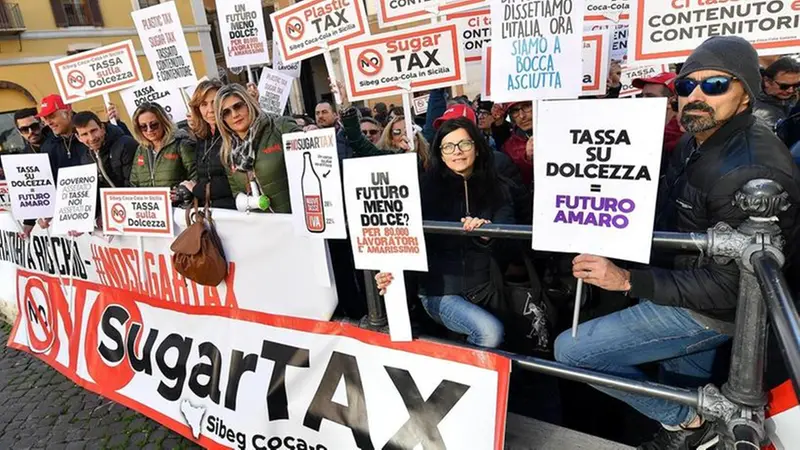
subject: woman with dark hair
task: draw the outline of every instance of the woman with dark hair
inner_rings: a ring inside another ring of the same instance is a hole
[[[434,141],[429,169],[421,177],[421,191],[423,215],[425,220],[460,221],[466,231],[471,231],[487,223],[514,223],[514,214],[510,197],[495,169],[492,150],[475,124],[465,117],[445,121],[439,128]],[[503,341],[503,326],[499,319],[475,303],[480,301],[483,293],[491,291],[494,287],[490,277],[492,254],[498,251],[490,239],[465,236],[442,236],[429,236],[427,240],[429,272],[421,275],[419,292],[421,301],[428,314],[436,321],[452,331],[466,335],[468,343],[484,347],[496,347]],[[380,273],[375,277],[382,294],[392,281],[391,273]]]
[[[196,168],[194,154],[194,144],[185,131],[177,129],[176,125],[172,122],[163,107],[156,103],[144,103],[137,108],[133,115],[134,137],[139,144],[138,148],[134,156],[133,164],[130,175],[130,184],[135,187],[166,187],[173,188],[184,181],[194,179],[196,175]]]

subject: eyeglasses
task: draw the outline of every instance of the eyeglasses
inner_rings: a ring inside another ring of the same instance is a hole
[[[510,110],[509,113],[512,118],[514,118],[518,117],[521,113],[521,112],[525,112],[526,114],[530,114],[532,111],[532,105],[526,105],[522,107],[515,107]]]
[[[441,150],[442,154],[449,155],[455,152],[455,149],[458,148],[461,152],[466,153],[471,152],[474,148],[474,141],[470,140],[463,140],[457,143],[446,143],[441,145]]]
[[[138,126],[141,132],[152,132],[157,131],[161,128],[161,124],[158,122],[150,122],[152,123],[148,123],[140,124]]]
[[[713,76],[700,80],[696,80],[689,78],[684,78],[675,80],[674,85],[677,95],[681,97],[689,97],[699,85],[704,94],[711,96],[716,96],[725,94],[729,89],[733,81],[737,79],[736,77],[717,76]]]
[[[483,110],[481,110],[477,112],[477,116],[480,118],[486,117],[491,115],[491,112]]]
[[[226,120],[235,112],[239,112],[245,108],[246,108],[246,106],[244,102],[240,101],[230,107],[222,110],[222,116],[224,120]]]
[[[41,125],[39,122],[35,122],[27,126],[19,127],[18,129],[21,134],[29,134],[29,133],[38,131],[41,129]]]
[[[779,83],[773,79],[772,82],[777,85],[780,90],[787,91],[791,89],[795,90],[799,88],[800,88],[800,83],[790,84]]]
[[[374,136],[379,134],[380,132],[380,130],[372,129],[362,129],[362,134],[366,136]],[[401,131],[403,130],[399,130],[397,131]]]

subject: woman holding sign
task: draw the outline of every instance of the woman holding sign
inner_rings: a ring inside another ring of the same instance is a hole
[[[421,195],[424,220],[461,221],[465,230],[471,231],[487,223],[515,223],[511,198],[498,176],[493,161],[493,152],[475,124],[465,117],[445,121],[440,127],[434,140],[431,166],[421,179]],[[491,277],[492,254],[498,251],[493,242],[487,239],[462,236],[429,236],[426,242],[429,271],[420,276],[420,300],[428,314],[436,321],[450,330],[467,336],[467,342],[474,345],[494,348],[503,342],[504,328],[500,320],[480,306],[496,293]],[[383,292],[392,283],[392,273],[379,273],[376,277],[378,288]]]
[[[246,193],[247,197],[260,198],[265,195],[269,202],[253,204],[253,209],[266,209],[278,213],[291,213],[288,181],[282,145],[282,134],[301,131],[293,119],[286,117],[271,117],[264,113],[256,102],[243,87],[237,84],[223,86],[217,93],[214,105],[216,122],[223,140],[221,155],[223,163],[231,171],[228,177],[233,196]],[[250,211],[252,204],[248,202],[245,206]],[[253,187],[261,191],[254,193]]]

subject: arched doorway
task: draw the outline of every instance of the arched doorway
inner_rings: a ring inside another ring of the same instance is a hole
[[[14,113],[18,110],[26,108],[35,108],[37,105],[36,100],[32,94],[25,88],[15,83],[8,81],[0,80],[0,114],[0,152],[4,153],[21,151],[24,147],[24,143],[16,128],[13,117]]]

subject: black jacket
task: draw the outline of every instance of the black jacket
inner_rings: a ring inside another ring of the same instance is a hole
[[[99,188],[118,187],[129,187],[131,168],[138,144],[133,138],[127,135],[118,127],[106,123],[106,135],[104,143],[97,154],[89,149],[82,157],[81,164],[98,163],[98,184]],[[103,171],[99,169],[101,164]],[[108,180],[103,176],[104,172]]]
[[[206,186],[210,184],[210,206],[216,208],[235,209],[235,203],[230,186],[227,173],[221,161],[220,154],[222,143],[222,139],[218,132],[208,139],[202,140],[198,139],[195,145],[195,159],[197,171],[197,177],[196,184],[193,190],[193,194],[198,200],[200,206],[205,205],[206,197]]]
[[[722,221],[736,228],[748,217],[732,203],[735,193],[750,180],[761,178],[778,181],[789,194],[792,204],[791,208],[779,216],[781,227],[787,240],[785,251],[792,252],[798,225],[798,215],[800,200],[800,175],[785,146],[769,129],[757,123],[751,112],[747,111],[733,118],[699,147],[692,136],[685,134],[676,148],[674,158],[661,181],[657,214],[657,229],[682,232],[704,232]],[[688,308],[704,315],[730,322],[734,322],[737,303],[739,271],[734,261],[723,264],[703,256],[690,258],[680,257],[672,259],[669,268],[650,268],[631,271],[631,296],[648,299],[658,304]]]
[[[58,180],[58,169],[66,167],[71,167],[81,165],[87,156],[88,148],[78,140],[77,136],[73,134],[63,137],[52,134],[48,139],[44,141],[40,148],[40,152],[48,154],[49,159],[54,180]]]
[[[420,277],[420,294],[436,296],[452,294],[463,295],[472,289],[489,281],[491,258],[494,246],[501,243],[472,237],[443,235],[429,235],[426,240],[429,271]],[[450,172],[444,174],[435,172],[427,172],[422,176],[421,191],[423,217],[427,220],[458,222],[464,217],[468,216],[488,219],[495,223],[515,224],[511,199],[505,186],[498,180],[497,198],[489,198],[486,194],[489,190],[481,180],[473,177],[467,180]]]

